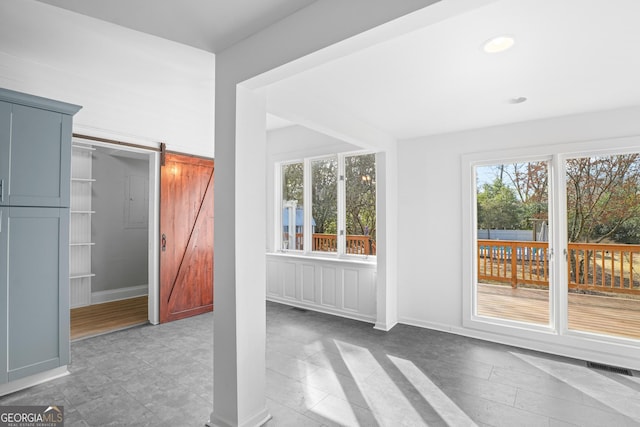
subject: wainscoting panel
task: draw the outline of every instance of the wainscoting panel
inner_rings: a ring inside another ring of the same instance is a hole
[[[315,258],[284,254],[267,254],[267,299],[273,301],[309,309],[375,323],[376,309],[376,264],[368,261]]]
[[[301,265],[302,271],[302,300],[307,302],[314,303],[316,300],[315,272],[315,265],[303,264]]]
[[[345,268],[343,272],[343,297],[345,310],[346,309],[354,311],[358,311],[359,299],[359,271],[355,269],[350,269]]]
[[[321,278],[322,296],[321,305],[327,305],[332,307],[336,307],[336,268],[332,266],[323,266],[321,269]]]
[[[296,291],[298,283],[296,279],[296,264],[288,262],[283,265],[284,292],[284,296],[293,299],[297,299],[298,294]]]
[[[275,261],[271,260],[267,260],[266,266],[267,286],[267,295],[281,296],[283,294],[282,287],[282,280],[279,273],[279,263]]]

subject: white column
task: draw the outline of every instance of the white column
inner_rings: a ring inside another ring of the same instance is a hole
[[[266,236],[265,218],[266,210],[266,140],[265,127],[266,113],[264,96],[244,89],[221,85],[216,87],[216,175],[214,192],[215,206],[214,330],[214,409],[207,425],[224,427],[259,426],[271,418],[266,406],[265,390],[266,288],[266,263],[265,258]]]
[[[376,320],[374,328],[379,330],[388,331],[398,323],[397,264],[397,230],[398,218],[397,157],[397,151],[394,147],[376,155],[376,184],[377,192],[376,205],[377,227],[377,278],[376,285],[377,289]]]

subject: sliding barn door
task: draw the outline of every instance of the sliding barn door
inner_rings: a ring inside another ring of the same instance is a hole
[[[160,258],[160,322],[168,322],[213,310],[213,206],[214,164],[213,160],[167,153],[165,164],[161,169],[161,195],[160,218],[161,249]]]

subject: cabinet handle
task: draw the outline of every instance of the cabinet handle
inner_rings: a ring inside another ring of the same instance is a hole
[[[0,179],[0,202],[3,202],[4,200],[4,179]]]
[[[166,251],[166,236],[163,232],[161,239],[161,250],[162,252]]]

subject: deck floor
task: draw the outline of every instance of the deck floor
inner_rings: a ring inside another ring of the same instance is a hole
[[[634,299],[570,293],[568,297],[568,313],[569,329],[636,339],[640,339],[640,300]],[[482,316],[514,320],[545,325],[549,323],[549,306],[548,291],[522,288],[513,289],[509,286],[482,284],[478,284],[478,314]]]

